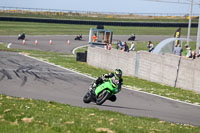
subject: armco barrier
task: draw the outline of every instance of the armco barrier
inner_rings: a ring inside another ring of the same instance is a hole
[[[90,21],[78,20],[67,20],[53,19],[49,19],[33,18],[29,18],[7,17],[0,17],[0,21],[9,21],[26,22],[34,22],[47,23],[51,23],[68,24],[72,24],[89,25],[101,25],[118,26],[129,26],[146,27],[188,27],[188,23],[156,23],[138,22],[119,22],[113,21],[115,22],[98,21],[94,21],[88,20]],[[192,22],[191,27],[198,27],[198,23],[193,23]]]
[[[199,79],[200,71],[200,59],[198,59],[194,60],[170,54],[160,55],[153,54],[145,51],[135,52],[122,52],[119,50],[114,49],[110,50],[106,50],[102,48],[94,47],[88,47],[87,63],[90,65],[100,68],[106,69],[112,71],[117,68],[123,69],[122,70],[125,75],[136,76],[136,77],[151,81],[156,82],[174,87],[177,87],[190,90],[194,90],[198,92],[200,92],[200,77]]]

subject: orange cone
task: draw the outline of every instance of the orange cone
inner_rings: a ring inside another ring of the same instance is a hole
[[[52,45],[52,40],[51,41],[50,39],[49,44]]]
[[[39,44],[38,43],[37,39],[36,41],[35,39],[35,45]]]
[[[68,39],[67,44],[68,45],[70,45],[70,41]]]

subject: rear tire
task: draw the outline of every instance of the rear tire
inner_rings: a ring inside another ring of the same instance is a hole
[[[110,94],[109,93],[107,90],[103,90],[97,97],[96,102],[97,105],[102,105],[108,98]]]
[[[83,102],[86,103],[90,103],[91,101],[91,93],[87,92],[83,98]]]

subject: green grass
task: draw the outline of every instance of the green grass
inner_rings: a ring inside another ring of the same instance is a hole
[[[1,104],[0,113],[0,129],[1,133],[59,133],[93,133],[97,132],[118,133],[141,133],[148,132],[155,133],[160,132],[183,133],[199,133],[200,127],[193,126],[189,125],[183,125],[166,122],[156,119],[140,117],[135,117],[124,115],[123,114],[109,111],[103,111],[98,109],[92,108],[82,108],[58,103],[50,101],[49,102],[38,100],[20,98],[12,97],[4,95],[0,95],[0,106]]]
[[[77,34],[89,35],[89,29],[92,28],[96,28],[96,26],[92,25],[82,25],[62,24],[43,23],[23,22],[16,22],[4,21],[0,21],[0,35],[17,35],[25,31],[26,35],[79,35]],[[175,27],[133,27],[113,26],[104,26],[105,30],[106,29],[112,30],[114,35],[129,35],[135,33],[133,34],[140,35],[170,35],[173,37],[174,32],[178,29]],[[196,35],[197,33],[197,28],[191,28],[191,35]],[[182,28],[182,35],[187,35],[187,28]]]
[[[25,32],[27,36],[28,35],[53,35],[57,34],[64,35],[77,35],[81,33],[84,34],[88,35],[89,33],[89,29],[95,26],[76,25],[58,24],[39,23],[21,22],[6,22],[0,21],[0,34],[3,35],[17,35],[20,33]]]

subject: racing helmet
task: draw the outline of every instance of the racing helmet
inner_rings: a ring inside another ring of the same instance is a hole
[[[117,79],[120,79],[122,76],[122,71],[119,69],[115,69],[115,73],[114,74]]]

